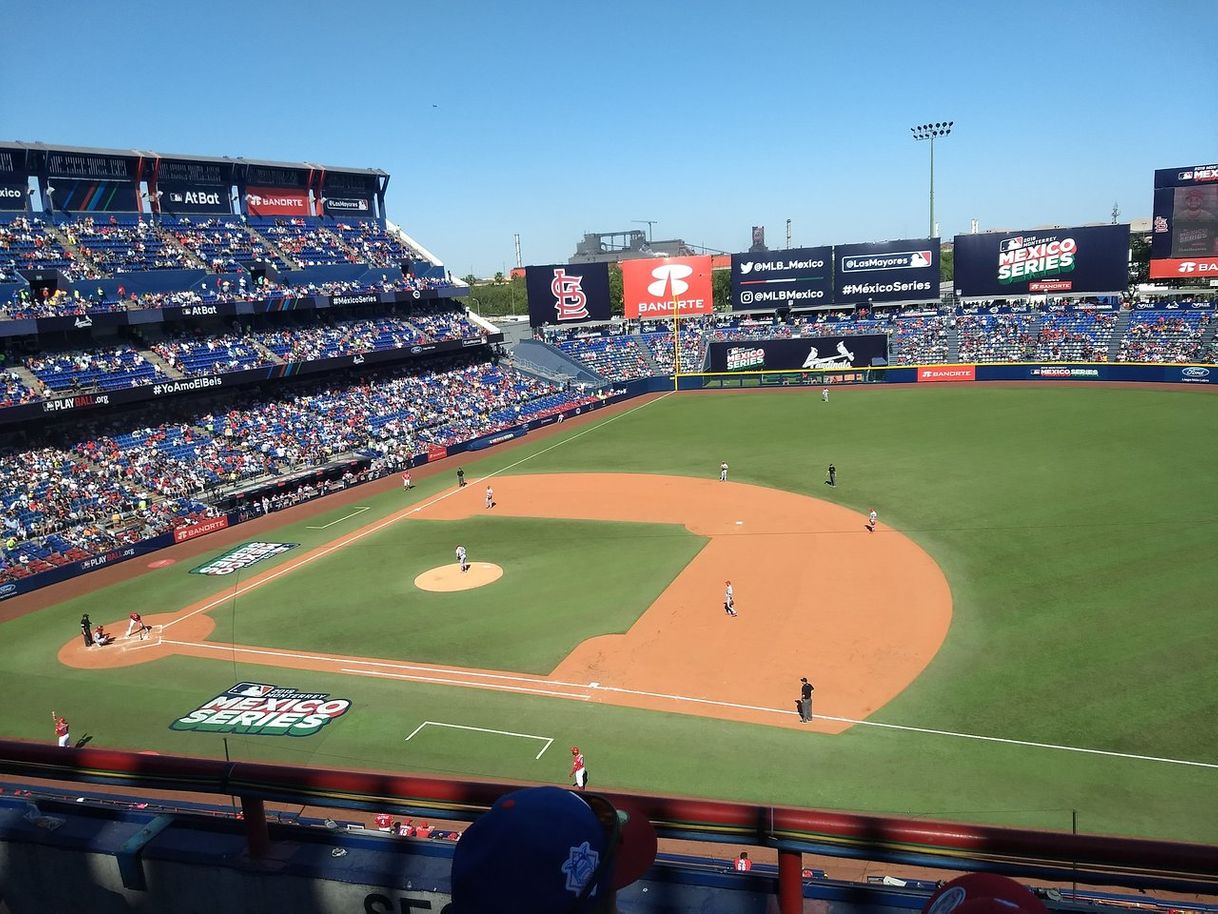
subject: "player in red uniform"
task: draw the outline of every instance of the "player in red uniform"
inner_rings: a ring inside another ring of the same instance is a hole
[[[581,791],[587,788],[588,774],[583,755],[578,746],[572,746],[571,751],[573,758],[571,774],[575,786]]]
[[[146,639],[147,635],[151,630],[150,626],[143,622],[141,614],[133,610],[129,615],[129,623],[127,631],[124,637],[129,639],[133,632],[138,630],[141,640]]]
[[[55,731],[59,747],[67,747],[70,742],[70,734],[68,721],[64,717],[57,715],[53,709],[51,714],[54,721]]]

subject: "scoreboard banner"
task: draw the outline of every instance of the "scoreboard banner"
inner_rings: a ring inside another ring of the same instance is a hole
[[[1218,164],[1156,170],[1155,181],[1150,271],[1150,278],[1218,278]]]
[[[731,342],[710,342],[709,347],[709,372],[735,372],[825,370],[882,366],[887,364],[888,350],[888,337],[882,334],[865,335],[838,335],[797,339],[779,339]]]
[[[658,318],[671,317],[675,309],[681,317],[713,313],[712,278],[712,260],[709,255],[702,256],[634,259],[621,262],[624,312],[627,318]]]
[[[27,208],[28,190],[28,183],[24,181],[19,182],[5,181],[0,183],[0,211],[10,212],[23,211]]]
[[[531,327],[548,324],[570,324],[611,320],[608,263],[590,263],[586,264],[556,264],[526,267],[526,287]]]
[[[791,249],[776,252],[731,254],[731,300],[733,310],[810,307],[830,304],[832,299],[832,246]]]
[[[231,214],[231,203],[228,189],[218,185],[198,185],[160,181],[157,186],[160,193],[159,206],[161,212],[173,214],[186,213],[200,213]]]
[[[840,245],[835,248],[834,279],[834,304],[851,304],[871,302],[930,301],[939,299],[940,279],[940,241],[937,237],[875,243]]]
[[[1125,224],[959,235],[955,237],[954,287],[958,297],[1014,298],[1030,294],[1123,292],[1128,284],[1130,226]]]

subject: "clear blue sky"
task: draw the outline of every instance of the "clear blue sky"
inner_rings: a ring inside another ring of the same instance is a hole
[[[1126,219],[1150,215],[1154,168],[1218,161],[1218,55],[1206,5],[1189,2],[944,3],[704,2],[467,2],[222,0],[208,3],[23,3],[6,6],[4,54],[0,56],[0,138],[381,167],[391,173],[388,213],[460,274],[488,275],[513,261],[512,234],[520,232],[525,263],[566,260],[583,232],[632,229],[634,219],[658,219],[655,234],[731,251],[747,248],[751,224],[766,225],[770,246],[782,246],[786,219],[792,218],[796,245],[920,236],[927,230],[928,147],[910,139],[909,126],[942,118],[957,122],[953,135],[936,145],[936,214],[944,238],[967,230],[973,217],[985,228],[1107,221],[1114,201]]]

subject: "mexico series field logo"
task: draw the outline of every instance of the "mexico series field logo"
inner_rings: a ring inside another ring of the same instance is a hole
[[[1059,238],[1053,235],[1043,236],[1030,235],[1013,237],[1002,241],[999,251],[998,270],[999,284],[1006,285],[1044,278],[1054,277],[1073,272],[1075,268],[1077,242],[1073,237]],[[1068,284],[1064,290],[1069,290]]]
[[[300,544],[290,543],[247,542],[205,563],[190,570],[191,574],[218,575],[227,575],[251,566],[263,560],[287,552]]]
[[[261,683],[241,682],[170,724],[171,730],[274,736],[304,737],[314,735],[329,723],[345,714],[352,707],[349,700],[332,698],[326,693],[301,692],[296,689]]]

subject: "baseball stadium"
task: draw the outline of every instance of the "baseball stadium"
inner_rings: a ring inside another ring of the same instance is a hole
[[[1193,199],[1212,200],[1218,166],[1166,167],[1145,176],[1153,220],[938,236],[933,213],[928,237],[770,249],[756,228],[746,252],[637,246],[520,267],[495,285],[521,289],[528,318],[481,307],[496,291],[458,277],[393,207],[388,170],[287,161],[0,141],[0,683],[11,700],[0,722],[0,911],[65,910],[85,896],[103,911],[268,910],[610,910],[581,904],[614,893],[619,911],[952,911],[942,886],[963,870],[965,888],[1010,911],[1218,911],[1217,487],[1212,484],[1218,381],[1218,216],[1198,217]],[[560,843],[567,890],[548,908],[542,875],[522,890],[525,907],[482,907],[531,864],[535,830]],[[566,835],[569,802],[591,821],[599,851]],[[943,138],[953,125],[939,121],[914,130]]]

